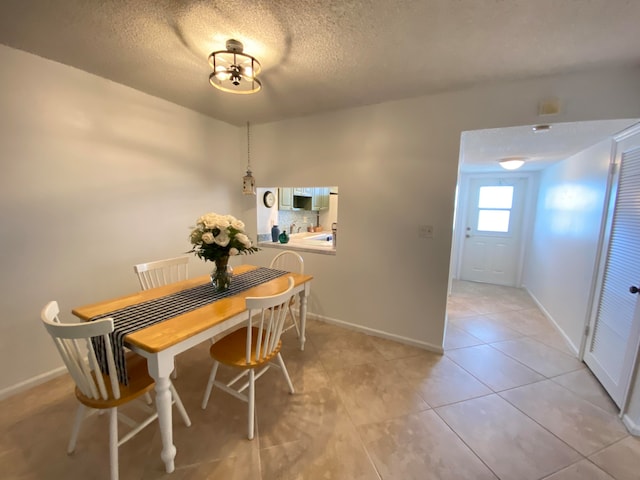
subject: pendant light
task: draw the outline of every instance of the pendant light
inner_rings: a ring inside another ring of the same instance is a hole
[[[255,179],[252,175],[250,161],[250,125],[247,121],[247,160],[248,162],[246,174],[243,178],[243,195],[255,195],[256,193]]]

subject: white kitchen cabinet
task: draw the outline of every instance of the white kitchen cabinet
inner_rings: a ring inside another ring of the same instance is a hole
[[[312,197],[314,189],[315,188],[309,187],[294,187],[293,190],[293,195],[299,196]]]
[[[278,210],[306,210],[319,211],[329,209],[329,187],[279,187]]]
[[[329,209],[329,187],[313,187],[312,206],[312,210],[316,211],[325,210]]]
[[[278,210],[293,210],[293,188],[289,187],[279,187],[278,204]]]

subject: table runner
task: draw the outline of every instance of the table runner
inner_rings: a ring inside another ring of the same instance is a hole
[[[285,271],[261,267],[233,277],[229,290],[218,293],[210,282],[162,297],[126,307],[93,317],[89,321],[110,317],[114,319],[114,331],[110,335],[111,344],[118,373],[118,379],[123,384],[128,384],[124,346],[124,337],[128,334],[141,329],[175,317],[214,302],[223,298],[235,295],[243,291],[289,273]],[[100,367],[103,373],[108,373],[105,347],[103,337],[92,339]]]

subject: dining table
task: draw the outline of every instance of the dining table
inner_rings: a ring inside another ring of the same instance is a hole
[[[155,380],[155,397],[162,442],[161,457],[168,474],[175,470],[176,447],[173,443],[172,418],[172,400],[170,390],[170,376],[174,368],[174,360],[177,355],[229,330],[247,320],[249,313],[246,306],[246,298],[276,295],[288,287],[288,276],[294,279],[293,293],[299,295],[300,347],[304,351],[306,324],[307,301],[313,276],[244,264],[233,267],[234,275],[231,286],[245,284],[222,294],[216,294],[208,274],[158,287],[74,308],[71,312],[83,321],[90,321],[107,317],[114,318],[115,331],[113,335],[118,333],[119,318],[127,318],[134,326],[122,331],[120,337],[123,346],[146,358],[150,376]],[[198,301],[193,303],[191,292],[197,292]]]

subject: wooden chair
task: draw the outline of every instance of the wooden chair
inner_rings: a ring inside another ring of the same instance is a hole
[[[140,283],[141,289],[144,290],[157,287],[162,286],[188,278],[188,268],[189,256],[182,256],[134,265],[134,271],[137,275]],[[172,376],[173,380],[177,378],[177,367],[175,367]]]
[[[76,385],[75,394],[80,403],[76,416],[67,452],[73,454],[82,422],[87,415],[87,408],[92,409],[89,414],[109,410],[109,420],[110,479],[118,480],[118,448],[155,420],[159,414],[147,405],[141,405],[150,415],[139,423],[117,411],[119,406],[144,396],[151,404],[150,392],[154,387],[154,380],[148,375],[146,359],[132,352],[128,352],[127,361],[128,385],[119,384],[109,334],[114,330],[113,319],[107,318],[95,321],[69,324],[61,323],[58,316],[59,310],[57,302],[51,301],[42,309],[41,316],[42,322],[52,338],[68,370]],[[108,366],[108,374],[103,374],[100,370],[91,338],[102,337],[105,343]],[[187,427],[192,423],[172,383],[170,389],[173,400]],[[118,439],[118,419],[133,428],[125,435]]]
[[[181,256],[167,259],[134,265],[134,271],[137,275],[140,283],[141,289],[145,290],[165,285],[182,280],[188,279],[188,266],[189,256]]]
[[[254,438],[255,392],[255,381],[259,378],[272,366],[280,368],[287,382],[290,392],[295,392],[280,351],[282,343],[280,339],[286,315],[286,306],[292,297],[293,279],[289,276],[287,289],[280,294],[264,297],[247,297],[246,302],[249,313],[248,325],[225,336],[210,347],[210,354],[214,361],[202,403],[202,409],[206,409],[213,385],[214,386],[248,403],[248,440]],[[226,384],[215,379],[220,362],[243,371]],[[249,379],[240,386],[234,386],[248,374]],[[275,358],[279,363],[271,363]],[[242,393],[248,388],[248,394]]]
[[[276,255],[271,261],[270,268],[287,271],[294,273],[304,274],[304,260],[299,254],[293,251],[286,250]],[[295,327],[298,337],[300,337],[300,329],[295,315],[295,311],[298,300],[298,298],[295,294],[287,307],[287,315],[289,315],[293,323],[284,329],[285,332]]]

